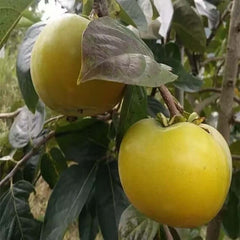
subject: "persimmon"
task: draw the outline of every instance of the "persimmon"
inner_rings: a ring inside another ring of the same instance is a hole
[[[87,19],[74,14],[65,14],[49,22],[38,36],[33,48],[31,56],[31,77],[36,91],[45,104],[52,109],[61,113],[72,116],[78,115],[83,116],[90,116],[103,113],[113,108],[121,99],[124,87],[124,84],[106,81],[99,79],[88,81],[77,85],[77,80],[80,72],[82,61],[81,57],[82,53],[82,36],[90,21]]]
[[[154,119],[144,119],[136,123],[129,129],[124,137],[120,147],[119,156],[119,170],[121,182],[124,190],[131,203],[141,212],[147,216],[161,223],[177,227],[195,227],[206,223],[216,216],[219,211],[222,207],[229,189],[232,171],[231,155],[227,144],[222,136],[217,130],[206,124],[198,125],[188,122],[180,122],[167,127],[162,127],[159,122]]]

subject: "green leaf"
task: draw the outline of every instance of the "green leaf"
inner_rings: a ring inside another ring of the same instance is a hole
[[[28,200],[30,193],[34,191],[33,186],[29,182],[23,181],[19,181],[10,187],[9,191],[4,194],[0,199],[0,239],[5,240],[9,239],[10,240],[20,239],[29,240],[39,240],[40,233],[41,227],[41,223],[33,218],[32,214],[30,210]]]
[[[158,113],[163,113],[166,117],[170,117],[169,111],[168,110],[163,104],[153,97],[152,96],[148,96],[147,99],[147,105],[148,103],[147,109],[148,115],[150,115],[152,117],[156,117]]]
[[[206,38],[203,24],[199,15],[197,14],[186,0],[176,0],[174,3],[174,13],[172,21],[172,26],[173,28],[176,32],[182,44],[187,48],[193,51],[199,52],[203,53],[206,47]]]
[[[29,5],[34,1],[32,0],[17,0],[19,1],[11,0],[1,0],[0,3],[0,50],[7,39],[10,33],[14,28],[17,23],[21,17],[25,9],[29,7]]]
[[[68,166],[67,165],[67,164],[65,156],[63,154],[59,148],[55,147],[53,147],[50,151],[51,158],[52,158],[55,163],[56,169],[58,173],[59,176]]]
[[[28,160],[24,167],[23,172],[23,178],[28,181],[32,183],[33,183],[37,176],[37,174],[39,169],[39,165],[40,159],[42,155],[42,151],[39,152],[35,154],[29,159]],[[26,147],[24,150],[25,155],[29,150],[30,147]]]
[[[90,13],[92,9],[94,0],[82,0],[82,14],[86,16],[90,15]]]
[[[50,188],[53,189],[53,188],[57,182],[59,177],[58,173],[55,166],[55,163],[51,157],[50,154],[46,153],[42,156],[41,161],[41,167],[40,165],[41,170],[41,174],[44,180],[48,183]]]
[[[134,23],[134,25],[142,31],[147,31],[147,28],[148,26],[146,18],[142,10],[138,4],[136,0],[130,0],[132,1],[126,0],[117,0],[117,1],[121,7],[122,11],[124,11],[124,15],[123,13],[122,16],[120,12],[120,16],[123,21],[124,21],[129,24],[133,24],[129,21],[128,22],[128,18],[124,17],[123,16],[127,15]]]
[[[169,43],[165,45],[161,45],[159,44],[154,40],[144,40],[154,53],[155,58],[157,62],[166,64],[172,67],[172,72],[178,76],[177,80],[173,82],[173,85],[187,92],[193,92],[198,91],[201,87],[203,83],[199,78],[194,76],[186,71],[181,63],[180,52],[179,47],[174,43]]]
[[[33,112],[34,112],[37,106],[38,100],[38,96],[36,92],[35,91],[32,81],[30,73],[30,61],[32,49],[35,42],[39,34],[43,28],[46,24],[47,23],[39,22],[30,27],[26,33],[26,34],[20,47],[19,50],[17,58],[16,70],[18,79],[19,86],[24,100],[28,108]]]
[[[223,226],[228,236],[234,239],[238,237],[239,237],[240,229],[240,214],[239,216],[240,210],[239,200],[235,193],[231,191],[229,193],[228,199],[225,210],[224,209],[223,216]]]
[[[95,191],[92,191],[86,204],[83,208],[79,216],[79,229],[80,239],[83,240],[95,240],[96,236],[99,231],[99,229],[97,217],[96,212],[96,206],[95,199],[93,193]]]
[[[96,164],[83,164],[81,165],[74,165],[70,167],[70,168],[63,172],[50,197],[47,208],[42,231],[41,234],[41,240],[62,240],[65,232],[70,223],[72,223],[79,215],[88,198],[90,192],[91,192],[93,185],[95,181],[96,170],[97,168]]]
[[[107,136],[109,127],[107,123],[94,119],[87,118],[58,128],[57,127],[55,136],[58,143],[65,156],[68,160],[72,160],[78,162],[88,161],[94,162],[104,157],[108,148],[109,140]]]
[[[40,133],[42,130],[44,124],[45,116],[45,106],[41,103],[39,101],[35,114],[29,111],[27,107],[25,106],[22,108],[20,112],[15,119],[11,127],[9,134],[9,141],[11,145],[15,148],[21,148],[27,145],[30,140],[37,137]]]
[[[103,17],[91,22],[90,22],[83,35],[82,58],[82,67],[78,79],[78,83],[96,79],[100,79],[108,81],[117,82],[134,85],[157,87],[168,82],[174,81],[177,77],[169,71],[172,70],[167,66],[156,62],[151,51],[141,39],[136,36],[133,32],[114,20],[108,17]]]
[[[49,184],[50,188],[53,188],[57,182],[59,178],[61,173],[67,168],[67,165],[66,160],[62,153],[58,148],[55,147],[50,150],[50,153],[46,153],[42,156],[41,161],[41,172],[42,176],[47,183]]]
[[[159,223],[156,222],[148,218],[139,212],[131,205],[130,205],[122,214],[119,226],[119,240],[130,240],[134,239],[149,240],[153,240],[157,233],[159,228]]]
[[[107,3],[108,12],[108,16],[110,16],[112,18],[117,19],[115,18],[120,17],[122,10],[121,12],[121,7],[119,5],[116,0],[108,0],[104,1]]]
[[[240,198],[240,171],[238,171],[234,173],[232,177],[231,187],[231,191],[235,193],[234,194],[238,197],[239,200]]]
[[[119,129],[118,130],[117,145],[119,146],[120,143],[124,135],[130,126],[136,122],[142,119],[147,117],[147,97],[145,89],[143,87],[135,86],[127,86],[125,92],[124,100],[122,106],[120,117]]]
[[[233,142],[230,146],[230,150],[232,154],[240,155],[240,141],[235,141],[237,142]]]
[[[120,183],[118,171],[117,161],[112,161],[114,162],[102,164],[99,169],[97,174],[96,181],[95,189],[96,193],[95,194],[97,209],[97,213],[98,219],[102,234],[105,240],[118,239],[118,226],[120,218],[122,213],[126,208],[129,205]]]

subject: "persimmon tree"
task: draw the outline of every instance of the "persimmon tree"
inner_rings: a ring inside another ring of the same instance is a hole
[[[124,239],[186,239],[186,232],[154,221],[146,217],[131,206],[121,186],[118,171],[118,151],[123,137],[130,126],[141,119],[162,114],[167,118],[179,116],[188,116],[192,112],[197,112],[208,124],[218,128],[230,146],[233,162],[233,176],[230,190],[223,208],[211,222],[194,231],[186,230],[190,239],[224,239],[225,235],[233,239],[240,237],[240,214],[239,210],[240,194],[239,172],[240,146],[240,109],[239,68],[240,46],[240,2],[236,0],[96,0],[80,1],[76,0],[69,11],[88,17],[91,21],[83,34],[82,49],[82,67],[76,82],[98,79],[126,84],[122,101],[109,112],[89,117],[65,116],[49,111],[35,91],[30,72],[30,62],[33,45],[46,23],[35,18],[31,23],[19,48],[16,60],[16,75],[25,105],[10,113],[0,113],[0,121],[13,120],[9,125],[8,142],[11,147],[0,152],[0,239],[63,239],[66,230],[73,221],[77,220],[80,239],[87,240],[94,239],[100,231],[105,240]],[[6,48],[13,29],[19,24],[19,20],[31,18],[28,11],[30,6],[38,4],[31,0],[12,1],[2,0],[0,4],[0,48]],[[33,218],[28,199],[40,177],[44,179],[52,190],[43,220]],[[99,45],[105,50],[100,52]],[[6,144],[3,140],[0,145]]]

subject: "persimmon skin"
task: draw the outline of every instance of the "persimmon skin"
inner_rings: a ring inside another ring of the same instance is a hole
[[[49,22],[39,35],[33,47],[31,58],[31,77],[36,91],[45,104],[52,109],[63,114],[70,116],[91,116],[103,113],[113,108],[121,99],[123,94],[124,84],[100,80],[93,80],[77,85],[77,80],[81,69],[82,37],[83,33],[90,21],[80,16],[73,14],[66,14]]]
[[[223,205],[230,185],[232,171],[231,156],[226,142],[220,144],[217,134],[213,135],[199,126],[188,122],[183,122],[175,124],[169,127],[162,127],[155,119],[145,119],[139,121],[130,128],[124,137],[120,147],[119,156],[119,169],[120,179],[124,190],[131,203],[141,212],[147,216],[163,224],[175,227],[196,227],[205,224],[215,217]],[[221,141],[225,141],[221,135]]]

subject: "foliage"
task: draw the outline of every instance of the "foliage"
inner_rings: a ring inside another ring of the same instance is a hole
[[[30,73],[30,60],[32,47],[40,31],[45,25],[34,11],[37,1],[29,9],[30,0],[10,1],[2,0],[0,6],[0,45],[5,51],[5,56],[0,59],[0,112],[5,113],[23,107],[16,119],[0,119],[0,180],[3,180],[16,164],[28,157],[7,184],[1,186],[0,197],[0,239],[62,239],[68,226],[77,219],[79,232],[81,239],[92,240],[100,232],[105,240],[124,239],[166,239],[166,227],[147,218],[129,205],[120,183],[117,163],[118,151],[122,138],[129,127],[138,120],[151,116],[155,117],[160,112],[169,117],[169,112],[158,90],[159,85],[166,83],[168,87],[188,112],[197,111],[211,124],[216,126],[217,121],[218,103],[222,83],[230,16],[229,7],[232,1],[222,0],[185,1],[147,0],[106,0],[102,12],[106,11],[109,16],[93,20],[84,34],[83,51],[84,66],[78,77],[87,81],[100,77],[108,81],[119,81],[127,84],[122,104],[103,116],[88,117],[81,119],[51,115],[49,109],[40,102],[33,86]],[[240,167],[239,162],[233,158],[234,173],[230,192],[222,212],[222,239],[240,237],[239,223],[240,219],[239,171]],[[28,201],[29,194],[33,191],[39,177],[43,178],[53,190],[48,202],[48,206],[43,221],[34,218],[31,213]],[[239,160],[240,122],[237,117],[239,113],[240,83],[238,78],[236,83],[230,146],[232,152]],[[191,230],[169,229],[174,239],[201,239],[205,238],[206,226]],[[73,1],[73,11],[88,16],[93,8],[93,0]],[[158,2],[168,2],[170,8],[162,9]],[[43,141],[49,136],[50,131],[54,131],[54,135],[48,142]],[[160,37],[164,27],[167,31],[166,36]],[[160,13],[169,13],[163,21]],[[31,26],[28,30],[21,26]]]

